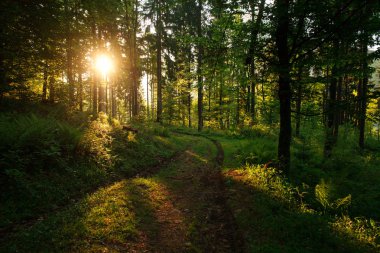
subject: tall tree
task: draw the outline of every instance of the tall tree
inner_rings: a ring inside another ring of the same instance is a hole
[[[157,78],[157,117],[156,121],[162,123],[162,81],[163,83],[162,74],[162,39],[163,27],[161,11],[161,7],[162,5],[161,0],[155,0],[156,14],[156,25],[155,23],[156,29],[156,45],[157,49],[156,50],[157,70],[156,74]]]
[[[203,80],[202,65],[204,49],[203,48],[203,44],[202,37],[203,39],[202,30],[202,16],[203,4],[203,0],[198,0],[197,13],[197,33],[198,39],[197,44],[198,52],[197,59],[197,63],[198,93],[198,131],[202,131],[203,127]]]
[[[265,4],[265,0],[260,0],[257,16],[256,15],[256,5],[254,0],[249,0],[249,4],[251,12],[251,21],[250,42],[248,55],[246,59],[246,63],[249,67],[250,82],[248,90],[248,110],[251,115],[251,119],[254,124],[255,121],[256,89],[255,70],[256,72],[255,59],[256,55],[255,51],[256,51],[258,35],[260,31],[264,10]]]
[[[278,95],[280,103],[280,129],[278,145],[278,157],[280,169],[284,171],[285,174],[289,174],[290,164],[290,154],[291,132],[291,98],[290,75],[291,64],[290,63],[288,43],[289,29],[289,20],[290,0],[275,0],[276,16],[276,28],[275,37],[278,61],[277,69],[279,89],[278,90]]]

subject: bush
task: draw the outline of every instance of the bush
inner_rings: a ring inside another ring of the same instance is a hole
[[[4,115],[0,115],[0,140],[1,144],[0,149],[1,157],[0,162],[2,170],[1,173],[9,176],[21,173],[33,173],[51,170],[61,166],[68,159],[74,155],[80,139],[82,135],[80,131],[64,123],[62,123],[50,118],[42,118],[30,113],[30,115],[20,115],[22,116]]]
[[[37,210],[46,208],[63,201],[67,198],[69,192],[76,192],[85,185],[79,178],[82,172],[81,163],[77,153],[82,133],[76,128],[52,118],[45,118],[31,114],[18,115],[6,114],[0,114],[0,227],[1,227],[16,220],[32,216]],[[70,180],[75,176],[77,180]]]
[[[99,114],[99,117],[95,120],[90,122],[89,126],[87,127],[79,144],[79,153],[82,157],[86,157],[89,162],[95,162],[96,166],[106,168],[112,166],[112,159],[110,151],[110,147],[112,143],[113,139],[111,135],[112,128],[108,121],[108,117],[104,114]]]
[[[273,162],[276,158],[276,143],[271,140],[267,138],[257,138],[246,145],[241,145],[238,149],[235,154],[235,159],[241,164],[247,164],[251,165],[256,164],[262,164],[267,163],[271,161]]]

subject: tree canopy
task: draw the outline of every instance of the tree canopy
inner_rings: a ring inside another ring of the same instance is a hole
[[[64,103],[73,110],[88,111],[95,115],[99,112],[105,112],[111,117],[126,121],[143,118],[167,124],[197,127],[200,132],[204,129],[240,129],[262,123],[274,126],[279,125],[278,156],[277,166],[287,173],[290,167],[290,149],[292,136],[300,136],[301,121],[311,120],[326,128],[324,154],[329,157],[337,139],[339,126],[343,124],[354,124],[359,129],[358,142],[363,149],[366,130],[370,130],[378,112],[367,108],[376,108],[378,92],[370,78],[372,72],[371,63],[378,58],[379,10],[379,1],[345,0],[322,1],[304,0],[241,0],[237,1],[213,0],[172,0],[168,1],[154,0],[141,1],[127,0],[88,1],[84,0],[15,1],[5,0],[0,3],[0,17],[2,25],[0,29],[0,97],[2,101],[9,98],[39,100],[45,103]],[[94,67],[97,55],[107,55],[112,62],[113,67],[105,76]]]

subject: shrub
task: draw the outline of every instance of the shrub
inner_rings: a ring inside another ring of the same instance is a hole
[[[105,114],[101,113],[97,119],[93,121],[91,121],[88,127],[85,131],[79,145],[79,152],[82,157],[87,157],[88,161],[94,162],[97,166],[105,168],[110,166],[112,163],[110,149],[113,139],[111,135],[112,126],[108,123],[108,119]]]
[[[0,129],[1,143],[0,150],[2,157],[0,161],[2,169],[2,173],[6,174],[11,170],[16,170],[28,173],[34,173],[40,171],[47,171],[58,167],[74,154],[79,142],[81,135],[79,130],[68,125],[49,118],[42,118],[30,113],[30,115],[23,115],[19,116],[5,115],[0,116]]]

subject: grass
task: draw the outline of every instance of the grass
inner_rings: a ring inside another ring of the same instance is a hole
[[[223,227],[228,227],[228,215],[222,211],[231,209],[249,252],[378,252],[380,248],[380,197],[379,143],[373,139],[367,139],[368,148],[361,153],[356,145],[356,133],[352,127],[346,125],[340,129],[340,138],[331,158],[323,159],[323,134],[322,127],[307,125],[302,129],[301,137],[292,139],[292,166],[289,178],[285,178],[270,166],[276,160],[277,132],[269,127],[258,125],[251,129],[244,129],[240,132],[205,131],[200,134],[193,130],[182,128],[170,128],[149,123],[133,123],[138,133],[124,131],[116,120],[110,123],[106,115],[84,122],[85,115],[62,116],[58,107],[55,113],[0,113],[1,154],[0,161],[0,234],[4,235],[0,242],[0,252],[75,252],[164,251],[171,248],[175,252],[202,252],[206,251],[223,252],[229,245],[231,238],[226,239]],[[227,187],[226,191],[220,189],[219,172],[213,160],[218,151],[209,139],[220,141],[224,150],[223,179]],[[227,207],[219,199],[228,199]],[[186,136],[174,132],[185,132]]]
[[[214,157],[215,149],[210,149],[210,142],[201,138],[195,138],[190,136],[170,134],[169,137],[165,137],[166,143],[178,149],[192,146],[192,152],[186,153],[186,159],[182,156],[176,158],[156,174],[143,178],[138,178],[123,179],[108,186],[100,188],[93,193],[88,194],[79,201],[47,216],[41,218],[34,224],[26,226],[9,236],[6,241],[1,241],[0,252],[116,252],[123,251],[134,252],[153,251],[159,250],[164,251],[168,248],[185,248],[191,252],[197,252],[198,247],[196,242],[200,236],[193,224],[198,224],[202,221],[181,215],[182,207],[174,207],[173,200],[183,188],[181,181],[171,179],[180,176],[184,173],[195,173],[194,169],[207,163],[209,158]],[[186,208],[197,209],[196,204]],[[159,139],[164,137],[158,136],[153,136]]]
[[[248,247],[250,252],[376,252],[380,249],[379,198],[379,156],[370,150],[360,155],[356,146],[355,133],[350,129],[341,129],[342,135],[331,159],[323,160],[323,132],[317,128],[313,130],[305,129],[301,138],[295,139],[292,148],[292,172],[289,179],[284,179],[268,166],[268,161],[273,161],[276,157],[276,140],[275,135],[264,129],[253,129],[251,134],[246,130],[240,135],[236,134],[223,136],[219,135],[211,136],[221,142],[225,152],[225,158],[224,171],[230,192],[230,204],[235,213],[240,229],[244,231]],[[372,149],[380,145],[370,141]]]
[[[0,230],[7,230],[21,222],[37,219],[41,215],[58,209],[80,198],[100,186],[108,184],[123,177],[135,175],[169,157],[182,148],[183,144],[180,139],[165,137],[154,134],[154,126],[150,126],[152,130],[141,130],[137,135],[123,130],[119,125],[110,125],[106,116],[102,115],[96,120],[91,121],[80,126],[74,126],[65,121],[50,117],[45,118],[35,114],[2,114],[0,117],[1,154],[0,165]]]
[[[235,213],[240,228],[245,231],[246,239],[250,252],[376,252],[378,248],[378,227],[374,223],[372,228],[362,219],[353,219],[346,215],[338,216],[331,216],[315,210],[304,200],[299,188],[295,188],[273,171],[258,166],[244,168],[226,172],[226,177],[230,190],[230,204]]]

